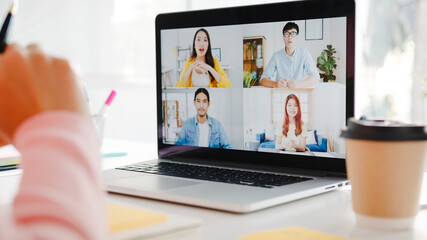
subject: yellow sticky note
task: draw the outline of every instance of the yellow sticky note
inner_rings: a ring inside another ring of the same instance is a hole
[[[109,230],[110,234],[114,234],[119,232],[126,231],[143,227],[160,223],[167,222],[167,216],[159,213],[147,211],[140,209],[121,205],[115,204],[108,204],[107,211],[108,209],[109,226]]]
[[[241,240],[262,240],[266,239],[271,240],[350,240],[348,239],[339,237],[328,234],[307,229],[299,227],[288,227],[288,228],[265,231],[255,233],[246,235],[241,238]]]

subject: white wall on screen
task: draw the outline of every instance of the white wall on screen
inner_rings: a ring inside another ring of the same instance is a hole
[[[346,104],[345,85],[338,83],[323,83],[315,86],[313,93],[313,128],[318,130],[318,133],[323,136],[328,137],[328,144],[335,143],[335,152],[344,153],[344,141],[339,137],[341,129],[345,126],[345,122],[346,114],[345,110]]]
[[[252,133],[262,133],[266,129],[276,127],[271,125],[271,90],[268,88],[246,88],[243,90],[244,114],[244,130],[248,131],[252,130]]]

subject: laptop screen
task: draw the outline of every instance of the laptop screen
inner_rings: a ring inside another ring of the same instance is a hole
[[[160,15],[157,20],[159,111],[159,149],[168,149],[167,153],[182,153],[198,151],[227,156],[227,152],[237,152],[286,160],[297,159],[325,159],[345,160],[345,141],[339,137],[340,131],[346,124],[346,119],[353,115],[354,39],[354,3],[350,1],[339,1],[336,12],[321,10],[336,1],[308,1],[214,10],[189,12],[186,20],[181,20],[187,13],[180,13]],[[262,12],[278,15],[274,17],[262,17]],[[353,6],[353,11],[344,10],[346,5]],[[198,16],[204,17],[205,21],[196,21]],[[222,16],[222,21],[209,20]],[[176,18],[176,23],[167,23],[172,18]],[[194,17],[194,21],[187,20]]]

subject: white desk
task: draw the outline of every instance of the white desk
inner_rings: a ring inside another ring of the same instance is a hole
[[[116,194],[109,194],[109,199],[138,206],[147,209],[181,215],[197,217],[202,220],[202,225],[196,232],[184,235],[178,239],[189,240],[201,239],[205,240],[214,239],[235,239],[248,233],[291,226],[299,226],[340,236],[355,239],[390,240],[398,239],[413,240],[427,240],[427,210],[420,211],[416,219],[415,227],[412,231],[400,232],[384,232],[365,229],[356,226],[351,203],[351,193],[349,189],[334,191],[281,205],[249,214],[236,214],[171,203]],[[156,155],[156,145],[133,142],[107,140],[104,147],[116,151],[129,151],[129,156],[104,159],[103,168],[109,168],[133,162],[153,159]],[[10,203],[17,189],[20,177],[19,175],[9,176],[3,176],[0,172],[0,184],[2,191],[0,198],[0,204]],[[424,180],[423,199],[427,199],[427,172]]]

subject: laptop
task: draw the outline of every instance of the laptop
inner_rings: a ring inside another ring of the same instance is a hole
[[[272,4],[161,14],[156,19],[157,115],[158,145],[158,159],[133,164],[105,171],[104,177],[107,190],[111,192],[239,213],[246,213],[326,192],[345,186],[348,182],[346,174],[344,140],[339,137],[340,131],[346,124],[346,120],[354,115],[355,4],[353,0],[325,0],[321,1],[296,1]]]

